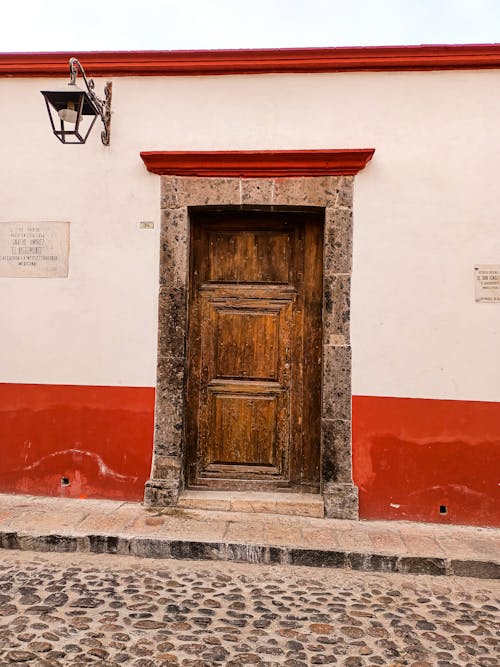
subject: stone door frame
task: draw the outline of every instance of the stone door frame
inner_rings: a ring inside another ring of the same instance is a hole
[[[286,177],[282,178],[237,178],[194,176],[161,176],[161,217],[158,340],[154,447],[152,471],[145,489],[145,504],[149,506],[175,506],[185,483],[185,405],[187,322],[190,239],[189,209],[193,207],[231,207],[235,209],[305,209],[312,207],[324,209],[325,217],[324,242],[322,411],[321,428],[321,492],[324,499],[326,517],[358,519],[358,492],[352,480],[351,415],[350,289],[352,265],[352,222],[353,176]]]

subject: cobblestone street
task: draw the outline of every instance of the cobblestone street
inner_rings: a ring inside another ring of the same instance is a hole
[[[137,667],[164,665],[202,666],[217,665],[282,665],[298,667],[319,664],[336,664],[348,666],[381,665],[422,667],[477,666],[487,667],[499,665],[499,583],[479,580],[391,574],[372,574],[294,567],[139,559],[133,557],[19,553],[4,551],[0,555],[0,664],[63,665],[133,665]]]

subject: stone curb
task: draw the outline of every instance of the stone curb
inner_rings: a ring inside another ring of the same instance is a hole
[[[130,537],[107,535],[34,535],[17,532],[0,531],[0,548],[5,549],[42,552],[118,554],[149,558],[157,558],[201,560],[216,560],[234,562],[340,568],[370,572],[395,572],[405,574],[423,574],[437,576],[454,576],[487,579],[500,579],[500,563],[492,561],[464,560],[419,556],[404,556],[301,548],[252,544],[159,539],[143,537]]]

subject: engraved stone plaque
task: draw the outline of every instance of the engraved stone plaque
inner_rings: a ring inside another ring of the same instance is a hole
[[[0,277],[28,277],[45,278],[68,277],[69,238],[69,222],[0,222]]]
[[[478,265],[474,267],[475,285],[475,300],[478,302],[496,302],[500,303],[500,264],[495,265]]]

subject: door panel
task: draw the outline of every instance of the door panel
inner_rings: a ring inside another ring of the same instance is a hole
[[[239,392],[217,391],[217,386],[209,388],[208,407],[211,428],[207,434],[209,462],[218,465],[253,465],[270,466],[275,464],[278,445],[277,415],[279,410],[278,401],[280,391],[257,394],[248,393],[244,390]]]
[[[317,491],[319,479],[319,423],[321,356],[321,310],[316,307],[321,301],[321,248],[313,251],[308,246],[321,243],[321,219],[307,219],[303,214],[235,213],[192,214],[192,241],[188,357],[187,415],[188,419],[188,483],[192,486],[215,486],[221,488],[267,488],[271,486]],[[309,387],[310,395],[304,396],[304,385]],[[306,331],[311,340],[303,340]],[[313,363],[307,363],[312,351]]]
[[[235,235],[235,231],[220,230],[214,230],[209,233],[209,280],[213,282],[289,283],[291,239],[289,232],[276,230],[273,234],[267,231],[241,231]]]
[[[247,308],[226,302],[218,308],[214,303],[215,315],[214,332],[213,336],[215,375],[220,378],[225,377],[229,378],[244,377],[255,380],[262,379],[277,379],[278,371],[279,319],[279,311],[264,312],[262,306],[257,309]]]

